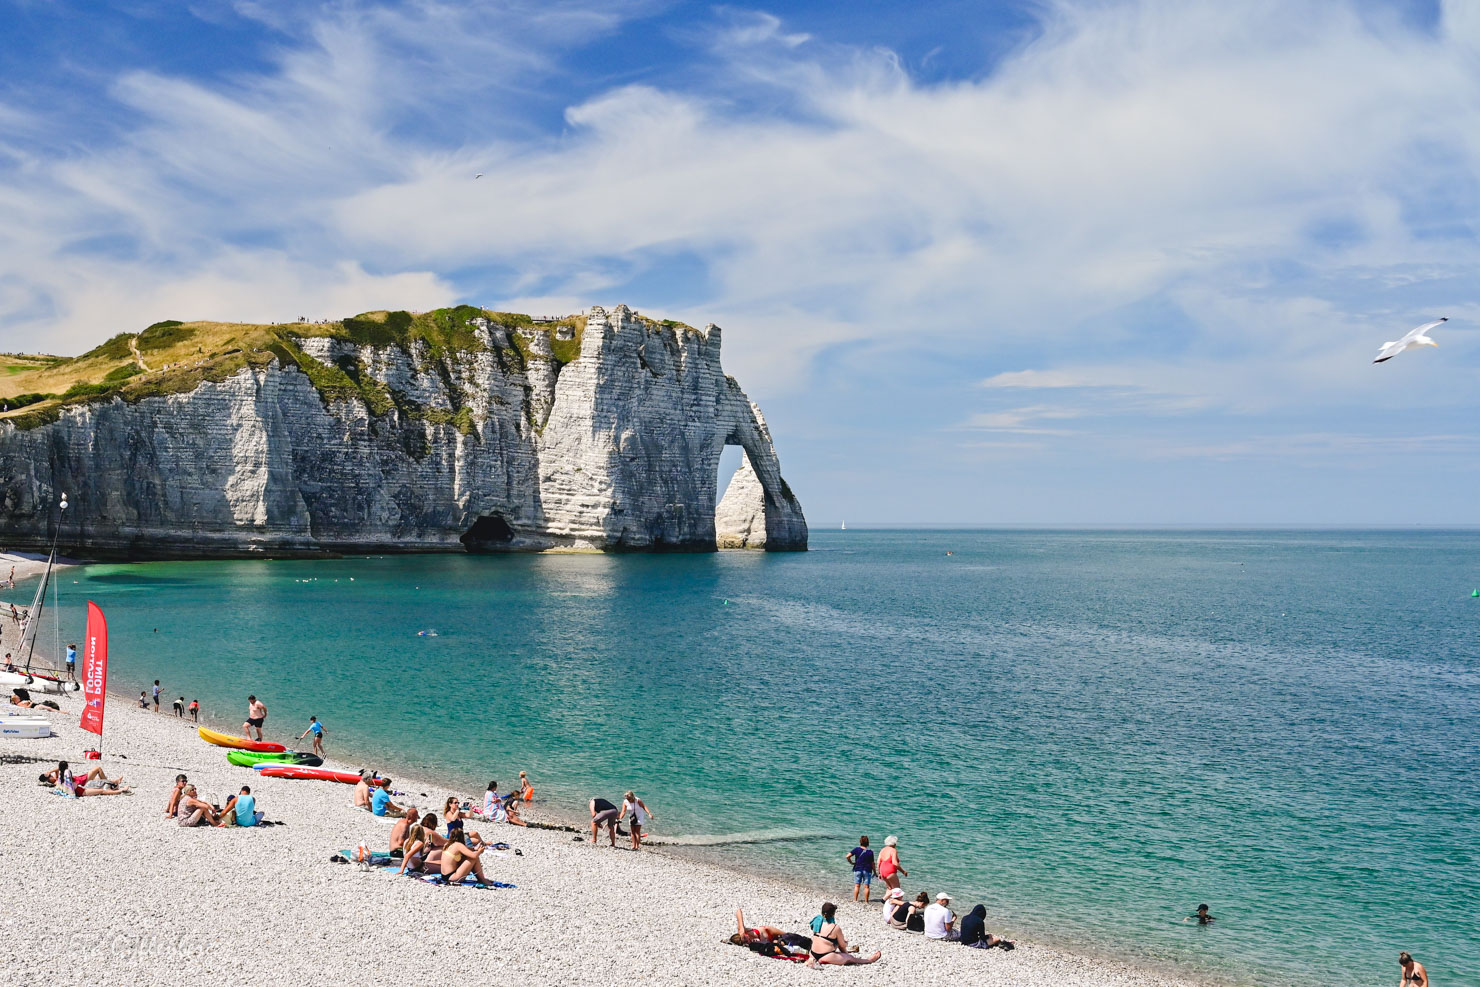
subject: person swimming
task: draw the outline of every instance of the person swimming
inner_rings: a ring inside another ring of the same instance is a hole
[[[1199,925],[1208,925],[1215,921],[1215,917],[1209,913],[1209,906],[1206,904],[1199,904],[1194,914],[1184,919],[1184,923],[1195,919]]]

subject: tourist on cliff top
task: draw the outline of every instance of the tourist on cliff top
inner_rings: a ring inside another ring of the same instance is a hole
[[[907,877],[909,873],[901,867],[899,863],[896,836],[890,835],[886,839],[884,848],[879,855],[877,865],[877,873],[882,878],[889,889],[900,888],[900,876]]]
[[[297,739],[301,741],[306,735],[313,734],[312,751],[315,755],[324,756],[324,750],[322,744],[325,729],[315,716],[311,716],[309,726]]]
[[[655,818],[650,812],[643,801],[631,791],[627,791],[624,796],[624,802],[621,808],[621,817],[627,820],[631,834],[632,850],[640,849],[642,827]]]
[[[619,814],[618,808],[609,801],[603,798],[598,797],[590,800],[589,805],[591,816],[591,845],[596,846],[598,839],[598,834],[601,827],[606,826],[609,836],[610,846],[615,847],[616,825]]]
[[[869,964],[877,961],[882,954],[877,951],[866,959],[855,955],[857,947],[850,947],[842,930],[836,919],[836,904],[826,901],[822,906],[820,914],[812,920],[812,942],[805,965],[814,968],[820,964],[837,965]]]
[[[985,906],[978,903],[971,912],[961,919],[959,929],[959,941],[964,945],[982,949],[999,948],[1010,951],[1015,948],[1015,942],[988,933],[985,929]]]
[[[248,712],[246,721],[243,726],[243,735],[249,739],[252,739],[251,729],[255,728],[257,732],[255,739],[259,741],[263,740],[263,727],[267,713],[267,707],[253,695],[248,696]]]
[[[859,844],[845,856],[852,866],[854,879],[853,901],[858,901],[860,886],[864,891],[865,904],[870,901],[872,879],[875,874],[875,854],[869,847],[869,839],[866,834],[859,838]]]

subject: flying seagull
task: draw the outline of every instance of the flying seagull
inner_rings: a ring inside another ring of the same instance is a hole
[[[1410,331],[1399,340],[1384,343],[1377,358],[1372,362],[1377,363],[1385,362],[1404,351],[1422,346],[1437,346],[1437,343],[1425,334],[1430,330],[1448,321],[1447,316],[1436,321],[1422,325]]]
[[[474,177],[476,181],[476,179],[480,179],[483,177],[483,173],[477,173]]]

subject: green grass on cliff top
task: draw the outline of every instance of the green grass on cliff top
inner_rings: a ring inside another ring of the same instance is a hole
[[[136,333],[120,333],[78,357],[0,354],[0,417],[25,429],[56,420],[63,405],[119,397],[131,402],[147,397],[189,392],[205,381],[223,381],[248,365],[263,366],[275,360],[301,368],[327,400],[360,398],[376,412],[385,405],[378,382],[338,366],[325,365],[303,353],[299,341],[323,336],[379,348],[397,346],[424,362],[439,361],[454,354],[487,350],[474,331],[472,320],[481,316],[502,329],[500,350],[520,365],[532,359],[551,359],[562,364],[578,358],[586,319],[579,315],[555,322],[537,323],[528,315],[494,312],[468,305],[420,313],[376,311],[328,323],[254,324],[166,320]],[[528,343],[536,333],[548,336],[553,357],[542,357]]]

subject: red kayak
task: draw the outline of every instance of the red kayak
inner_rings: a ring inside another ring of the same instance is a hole
[[[266,777],[272,777],[296,779],[333,781],[348,784],[357,784],[361,777],[355,772],[335,771],[323,768],[294,765],[269,765],[256,768],[259,774]]]
[[[260,753],[282,753],[286,751],[286,746],[279,744],[271,743],[223,734],[200,726],[198,733],[201,739],[216,746],[236,749]]]

